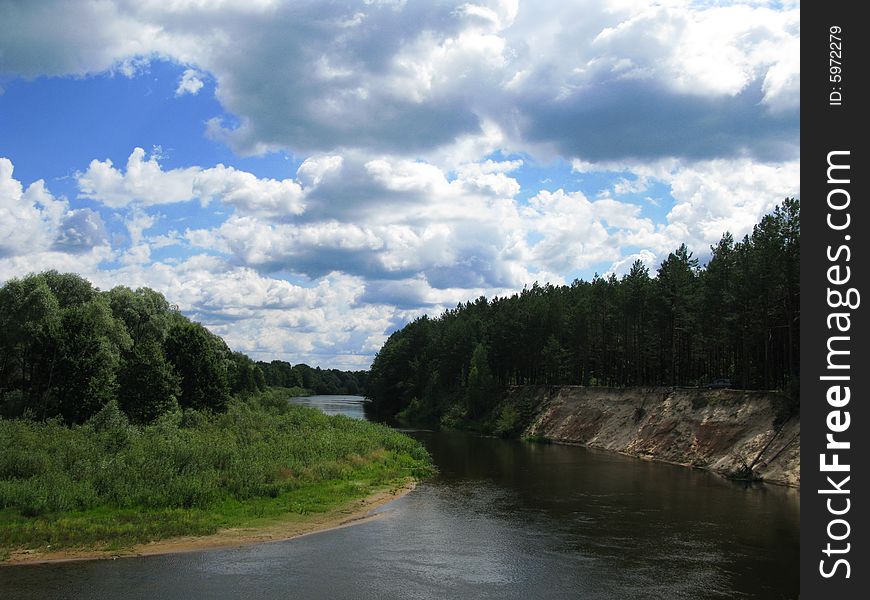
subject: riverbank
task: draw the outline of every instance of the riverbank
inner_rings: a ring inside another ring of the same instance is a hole
[[[108,550],[63,549],[59,550],[44,549],[15,551],[10,553],[6,559],[0,562],[0,566],[7,566],[136,557],[204,551],[281,541],[367,522],[386,514],[375,510],[411,492],[416,486],[416,481],[410,480],[402,485],[373,493],[363,499],[352,501],[323,513],[302,515],[289,513],[276,520],[223,529],[209,535],[199,536],[182,536],[137,544],[131,547]]]
[[[372,506],[386,491],[397,490],[434,472],[429,454],[418,442],[385,426],[342,416],[329,417],[314,409],[291,405],[284,401],[267,406],[254,401],[233,403],[225,414],[186,412],[143,426],[130,425],[111,407],[84,425],[68,427],[60,423],[0,420],[0,560],[49,553],[108,556],[138,551],[162,540],[183,538],[237,541],[250,533],[257,540],[269,535],[294,535],[312,529],[333,526],[360,516],[350,509]]]
[[[535,413],[522,435],[532,439],[580,445],[617,452],[634,457],[706,469],[728,477],[746,478],[795,487],[800,487],[800,415],[790,414],[786,398],[778,392],[728,389],[616,388],[569,386],[526,386],[509,389],[505,401],[506,405],[522,404],[535,406]]]

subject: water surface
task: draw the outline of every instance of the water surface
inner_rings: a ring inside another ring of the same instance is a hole
[[[798,594],[799,500],[796,491],[774,486],[744,487],[700,471],[566,446],[529,444],[452,432],[409,431],[429,448],[441,473],[401,499],[381,508],[381,519],[287,541],[235,549],[109,561],[0,568],[0,597],[13,599],[188,599],[197,598],[366,599],[402,598],[425,599],[613,599],[796,598]],[[336,397],[298,401],[334,410]],[[361,413],[361,399],[343,397],[352,417]]]
[[[363,407],[363,400],[360,396],[344,395],[316,395],[314,396],[298,397],[291,400],[292,403],[317,408],[329,415],[333,415],[342,414],[353,418],[362,420],[366,418]]]

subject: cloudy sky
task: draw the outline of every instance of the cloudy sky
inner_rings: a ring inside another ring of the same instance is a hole
[[[105,290],[119,284],[152,287],[242,351],[259,360],[276,358],[326,367],[366,368],[388,334],[422,313],[434,314],[481,295],[505,295],[535,281],[560,283],[626,269],[638,257],[653,269],[683,241],[703,259],[725,230],[740,236],[785,197],[799,195],[799,6],[798,2],[637,1],[404,1],[150,0],[38,1],[0,0],[0,281],[49,268],[81,273]]]

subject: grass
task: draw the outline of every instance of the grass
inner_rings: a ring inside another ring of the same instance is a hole
[[[184,535],[206,535],[227,527],[236,527],[325,512],[372,493],[431,475],[434,470],[427,452],[418,442],[386,427],[341,416],[329,417],[316,410],[290,404],[273,392],[246,402],[234,402],[225,414],[215,415],[193,412],[168,414],[150,426],[132,426],[112,404],[84,425],[69,427],[56,422],[40,423],[21,420],[0,420],[0,559],[19,549],[117,549],[155,540]]]

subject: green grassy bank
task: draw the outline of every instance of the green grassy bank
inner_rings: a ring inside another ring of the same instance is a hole
[[[149,541],[183,535],[207,535],[222,528],[244,526],[324,512],[372,494],[433,473],[430,456],[418,442],[385,426],[341,417],[329,417],[315,410],[288,404],[282,393],[268,392],[253,400],[232,402],[224,414],[212,414],[188,410],[167,413],[150,425],[131,425],[113,402],[83,425],[67,426],[58,422],[0,420],[0,561],[16,550],[121,549]]]

